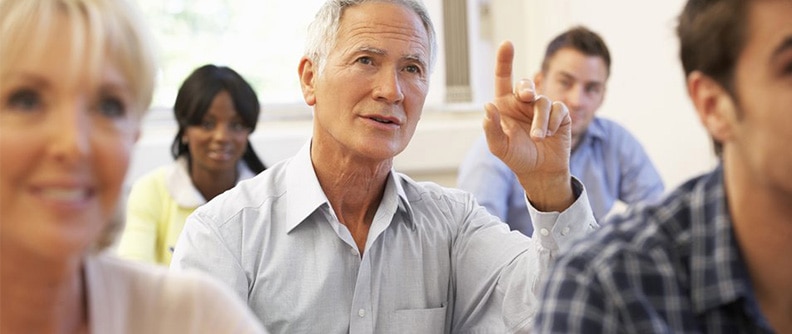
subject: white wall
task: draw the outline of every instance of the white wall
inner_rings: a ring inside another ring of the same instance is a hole
[[[700,125],[686,93],[681,65],[678,59],[678,40],[675,35],[676,17],[683,7],[684,0],[642,1],[620,0],[489,0],[493,16],[493,45],[507,39],[514,41],[516,51],[515,78],[532,77],[539,68],[546,44],[559,33],[574,25],[583,24],[602,35],[609,47],[612,59],[612,70],[605,101],[598,114],[619,121],[641,141],[659,170],[668,188],[672,188],[688,178],[711,168],[715,163],[708,137]]]

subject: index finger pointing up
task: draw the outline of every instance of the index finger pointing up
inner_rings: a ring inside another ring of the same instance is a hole
[[[499,97],[511,94],[513,93],[512,73],[512,69],[514,53],[514,48],[511,42],[505,41],[499,46],[496,58],[495,76],[495,96]]]

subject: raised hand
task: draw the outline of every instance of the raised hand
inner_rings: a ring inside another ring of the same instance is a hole
[[[534,84],[529,80],[522,80],[514,87],[512,81],[512,68],[514,49],[510,42],[504,42],[498,49],[495,73],[495,100],[485,106],[487,115],[484,122],[484,126],[489,148],[493,154],[500,158],[515,174],[525,190],[534,207],[543,211],[562,211],[574,201],[570,183],[569,161],[571,146],[571,120],[567,109],[561,102],[551,102],[548,98],[536,95]]]

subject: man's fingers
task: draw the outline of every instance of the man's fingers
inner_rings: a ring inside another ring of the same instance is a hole
[[[547,97],[543,96],[538,96],[535,101],[534,106],[533,120],[531,126],[531,137],[535,139],[540,139],[545,137],[547,132],[548,124],[550,117],[551,105],[551,101]]]
[[[536,96],[535,84],[532,80],[528,79],[521,79],[514,88],[514,92],[515,96],[519,101],[527,103],[531,103],[535,100]]]
[[[490,102],[485,105],[486,116],[484,120],[483,125],[485,132],[486,138],[490,151],[497,155],[496,152],[500,151],[502,146],[508,141],[502,128],[500,116],[496,106]]]
[[[505,41],[500,46],[497,52],[495,72],[495,96],[498,97],[512,94],[512,68],[514,53],[513,45],[509,41]]]
[[[550,136],[556,133],[561,126],[565,125],[566,122],[571,122],[569,115],[568,109],[563,102],[556,101],[552,103],[546,136]]]

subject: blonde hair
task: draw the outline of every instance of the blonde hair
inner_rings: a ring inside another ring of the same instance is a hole
[[[135,106],[134,111],[142,118],[151,103],[156,72],[155,56],[149,35],[137,8],[126,0],[0,0],[0,71],[4,73],[8,67],[14,66],[16,59],[45,52],[46,42],[61,35],[71,35],[71,52],[66,58],[71,62],[66,64],[73,72],[71,77],[77,77],[77,73],[86,72],[90,78],[97,78],[102,61],[109,61],[117,66],[127,81],[134,98]],[[60,16],[69,22],[69,31],[64,34],[52,31],[54,20]]]
[[[152,100],[156,71],[156,58],[150,36],[136,7],[126,0],[0,0],[0,75],[4,75],[21,57],[40,56],[47,52],[47,43],[61,36],[70,36],[70,54],[64,56],[69,61],[63,65],[71,71],[69,77],[76,79],[87,73],[89,80],[98,80],[101,68],[109,62],[119,70],[128,83],[133,100],[130,110],[140,123]],[[92,246],[92,251],[101,250],[112,244],[123,222],[119,217],[120,213],[116,212]],[[69,31],[53,31],[55,20],[66,19]],[[118,206],[117,211],[124,207]]]

